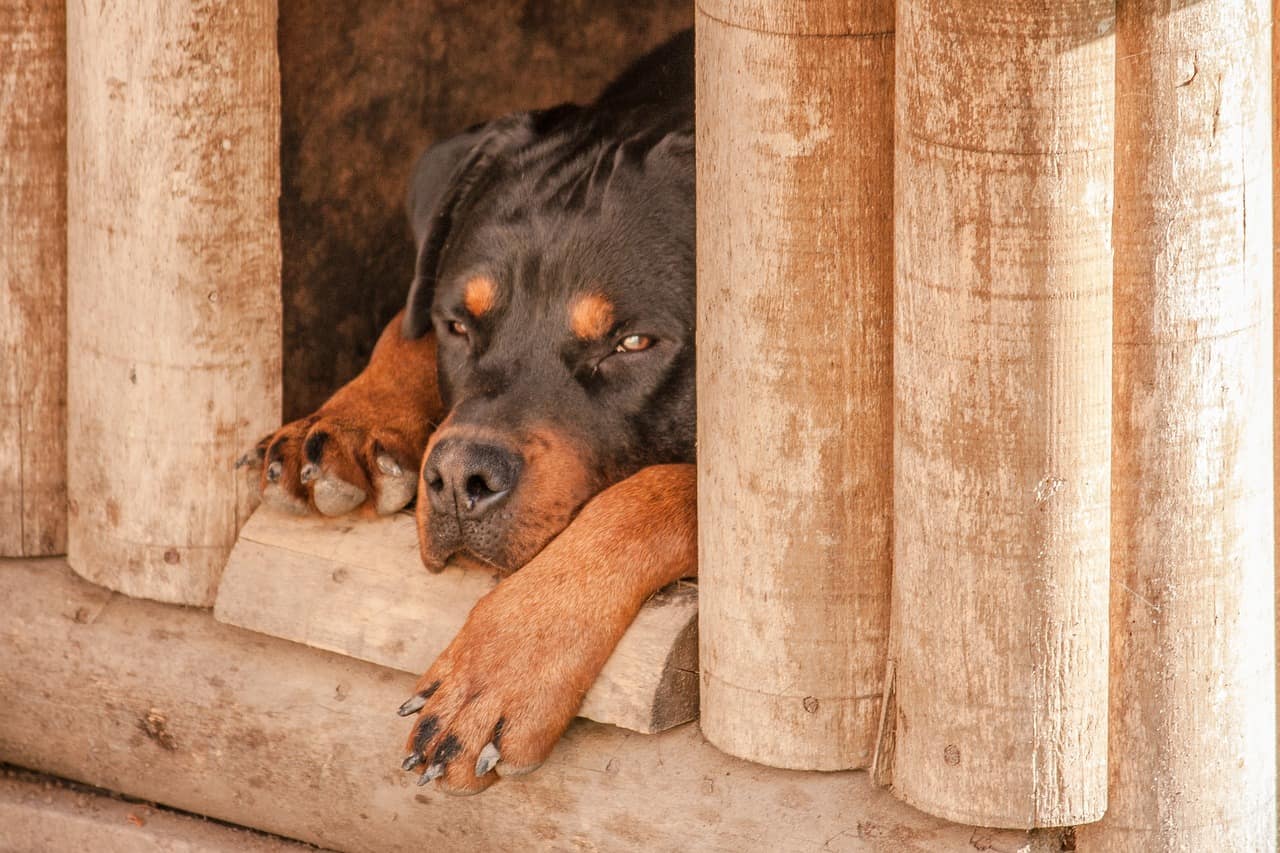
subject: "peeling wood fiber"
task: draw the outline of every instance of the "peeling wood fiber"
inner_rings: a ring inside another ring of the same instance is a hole
[[[1199,3],[1121,2],[1118,25],[1115,251],[1115,348],[1112,534],[1111,803],[1103,821],[1079,831],[1081,850],[1134,851],[1268,850],[1275,846],[1273,446],[1272,363],[1272,198],[1268,0],[1205,0]]]
[[[0,169],[0,556],[36,556],[62,553],[66,546],[66,294],[66,49],[64,4],[56,0],[8,1],[0,3]]]
[[[1067,825],[1098,819],[1106,809],[1107,619],[1111,341],[1111,224],[1114,43],[1110,0],[1047,2],[900,0],[897,14],[894,533],[893,633],[892,778],[895,794],[924,811],[960,822],[1011,827]]]
[[[219,573],[250,506],[254,484],[231,468],[235,459],[280,418],[279,84],[275,0],[141,4],[106,1],[68,6],[69,162],[68,366],[69,561],[87,579],[131,595],[193,605],[212,605]]]
[[[705,3],[698,13],[698,314],[701,726],[709,741],[730,754],[773,766],[825,770],[866,767],[872,758],[888,633],[890,550],[893,20],[888,4],[810,3],[798,18],[789,2],[725,2]],[[835,20],[858,30],[838,37],[824,35]]]

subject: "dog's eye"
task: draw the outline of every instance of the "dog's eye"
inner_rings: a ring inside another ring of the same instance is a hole
[[[466,325],[460,321],[455,320],[450,322],[448,327],[451,333],[458,336],[465,336],[469,333]]]
[[[653,340],[647,336],[639,335],[631,335],[621,340],[615,349],[615,352],[623,353],[626,352],[636,352],[644,350],[648,348],[653,344]]]

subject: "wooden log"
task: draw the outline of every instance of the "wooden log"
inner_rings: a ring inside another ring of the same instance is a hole
[[[710,741],[733,755],[776,766],[826,770],[867,766],[873,753],[887,640],[890,562],[892,158],[893,20],[889,4],[810,3],[794,14],[790,3],[718,0],[698,10],[698,396],[702,729]]]
[[[262,507],[246,524],[223,573],[214,612],[218,621],[419,675],[440,654],[457,633],[474,604],[496,584],[497,576],[480,570],[451,567],[439,574],[428,573],[421,564],[414,516],[405,513],[374,520],[340,520],[287,515]],[[655,595],[638,614],[584,700],[578,715],[642,733],[658,732],[697,718],[697,586],[680,582]]]
[[[1121,3],[1117,27],[1117,114],[1115,232],[1115,363],[1110,808],[1101,823],[1080,829],[1081,849],[1116,851],[1274,850],[1275,844],[1274,662],[1272,412],[1271,134],[1267,77],[1270,2],[1209,0],[1172,9],[1163,2]]]
[[[918,812],[871,785],[865,773],[782,772],[730,758],[708,745],[692,724],[644,737],[587,721],[576,721],[543,767],[526,778],[503,781],[479,797],[457,799],[413,785],[414,777],[398,770],[406,724],[393,711],[414,682],[411,676],[218,623],[206,612],[123,597],[82,582],[53,561],[0,561],[0,596],[13,616],[0,621],[0,759],[224,820],[342,850],[421,851],[425,849],[530,850],[555,849],[676,851],[852,851],[874,853],[976,850],[1044,852],[1063,850],[1061,832],[1004,832],[954,825]]]
[[[50,777],[6,769],[0,775],[0,853],[32,853],[36,851],[92,850],[96,853],[326,853],[311,846],[137,802],[131,802]]]
[[[65,294],[66,280],[66,51],[64,3],[54,0],[0,3],[0,122],[0,556],[49,555],[66,550],[66,428],[65,423],[66,341]]]
[[[928,812],[960,821],[1014,827],[1064,825],[1098,819],[1106,808],[1107,632],[1111,290],[1110,230],[1113,114],[1113,6],[1109,0],[983,4],[981,10],[958,0],[900,0],[897,23],[896,251],[893,657],[893,787],[898,796]]]
[[[275,44],[275,0],[241,0],[224,4],[173,3],[143,4],[106,0],[68,6],[69,104],[68,414],[70,519],[68,560],[85,577],[128,594],[193,605],[212,605],[218,576],[254,497],[253,483],[232,470],[234,459],[280,420],[279,83]]]

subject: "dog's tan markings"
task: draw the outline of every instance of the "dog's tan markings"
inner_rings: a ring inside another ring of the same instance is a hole
[[[464,305],[467,311],[474,317],[481,317],[494,307],[497,297],[497,285],[492,279],[484,276],[477,276],[467,282],[464,289]]]
[[[570,306],[570,326],[575,335],[581,340],[593,340],[601,338],[609,332],[614,323],[614,305],[605,297],[597,292],[578,297]]]

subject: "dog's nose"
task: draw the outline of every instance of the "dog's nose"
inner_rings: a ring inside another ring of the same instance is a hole
[[[515,487],[521,468],[521,457],[512,451],[494,445],[474,443],[460,438],[447,438],[438,442],[429,455],[423,469],[423,479],[432,510],[469,519],[479,519],[501,504]]]

